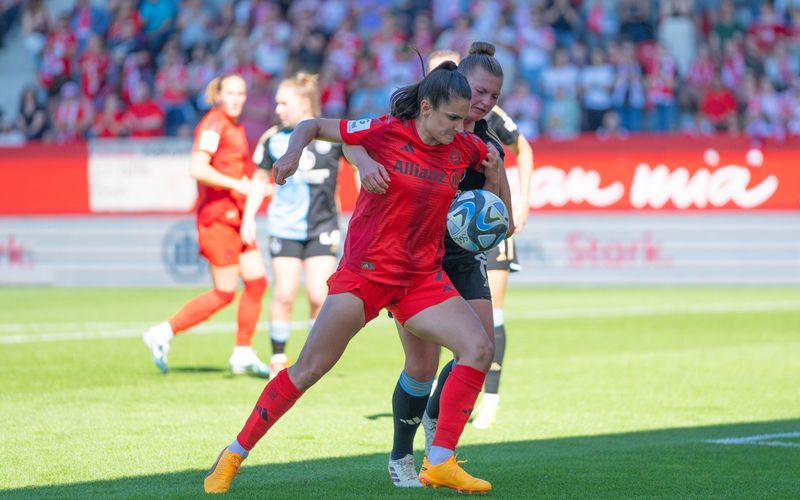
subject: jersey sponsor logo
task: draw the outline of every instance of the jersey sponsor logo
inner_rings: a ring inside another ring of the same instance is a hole
[[[186,220],[178,222],[171,227],[165,236],[162,243],[162,261],[168,272],[176,281],[185,283],[198,282],[206,276],[207,262],[199,253],[199,246],[197,240],[195,222]]]
[[[371,119],[361,119],[359,120],[352,120],[348,121],[347,126],[347,133],[354,133],[366,130],[370,128],[371,123]]]
[[[198,149],[210,153],[215,153],[218,149],[221,137],[219,133],[215,131],[211,130],[204,130],[200,135],[198,142]]]
[[[396,160],[391,171],[441,184],[449,183],[452,187],[452,173],[449,179],[446,172],[435,170],[431,168],[427,168],[416,163],[399,160]]]

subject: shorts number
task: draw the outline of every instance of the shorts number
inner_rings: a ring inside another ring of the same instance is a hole
[[[485,286],[488,286],[487,260],[487,256],[483,253],[474,254],[474,258],[479,262],[480,270],[485,282]]]
[[[338,247],[341,241],[341,234],[339,230],[335,230],[328,232],[324,232],[319,235],[319,240],[321,245],[327,246],[331,246]]]

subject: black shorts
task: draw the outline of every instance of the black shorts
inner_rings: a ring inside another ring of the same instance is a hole
[[[521,270],[521,266],[519,263],[515,249],[515,243],[513,237],[503,241],[496,247],[486,252],[488,263],[488,270],[502,270],[512,272],[516,272]]]
[[[491,293],[488,282],[487,271],[487,260],[486,255],[482,253],[478,253],[468,257],[462,257],[458,259],[443,259],[443,269],[461,296],[466,300],[484,299],[491,300]]]
[[[486,271],[486,257],[484,253],[479,253],[468,256],[458,256],[460,258],[444,259],[442,265],[443,269],[454,286],[463,299],[468,300],[484,299],[491,300],[491,292],[488,283],[488,279]],[[390,318],[394,317],[391,312],[387,312]]]
[[[324,233],[318,237],[307,240],[298,240],[286,239],[275,237],[270,237],[269,244],[270,255],[274,258],[277,257],[286,257],[297,258],[303,260],[307,258],[319,256],[330,256],[337,257],[340,240],[339,231],[335,231],[330,233]]]

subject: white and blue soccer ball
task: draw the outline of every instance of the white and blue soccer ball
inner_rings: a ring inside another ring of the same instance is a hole
[[[495,247],[504,240],[509,226],[508,212],[505,205],[499,197],[487,190],[465,190],[453,200],[447,215],[447,228],[450,236],[460,247],[473,252],[483,252]]]

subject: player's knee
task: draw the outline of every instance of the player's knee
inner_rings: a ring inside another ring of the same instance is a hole
[[[227,305],[233,301],[235,297],[235,291],[225,291],[218,289],[214,289],[214,293],[221,306]]]
[[[286,289],[275,288],[273,292],[273,302],[280,307],[285,308],[291,308],[293,304],[295,296],[295,291]]]
[[[421,356],[407,357],[404,366],[404,370],[409,376],[415,380],[422,381],[432,380],[436,377],[438,366],[438,352],[436,357],[426,356]]]
[[[494,346],[492,341],[484,335],[476,336],[474,341],[469,342],[467,346],[460,356],[460,362],[474,366],[484,371],[488,371],[491,365],[494,355]]]
[[[244,281],[245,293],[257,297],[262,297],[265,292],[267,288],[267,281],[266,277],[255,278],[257,279],[248,280]]]
[[[308,289],[307,294],[308,300],[310,307],[318,310],[323,304],[327,294],[326,290],[318,290]]]

